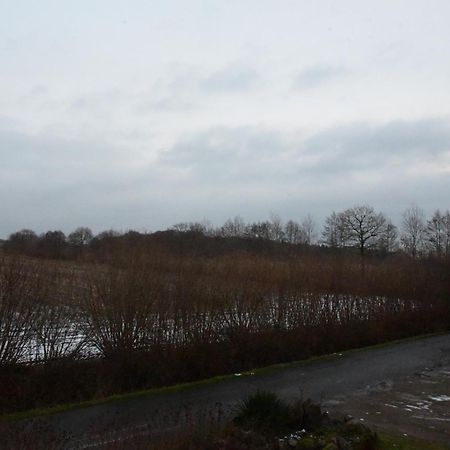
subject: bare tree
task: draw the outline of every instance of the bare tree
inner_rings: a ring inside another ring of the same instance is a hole
[[[0,263],[0,364],[12,364],[24,361],[31,346],[34,330],[34,323],[39,314],[40,300],[42,295],[43,279],[38,267],[32,264],[21,261],[1,258]]]
[[[156,331],[154,306],[160,291],[159,278],[148,271],[136,268],[124,271],[112,270],[95,273],[91,276],[88,285],[89,290],[82,300],[82,307],[83,313],[81,325],[84,329],[89,343],[105,356],[111,356],[148,348],[152,334]]]
[[[426,240],[429,251],[439,257],[445,253],[446,241],[446,223],[445,218],[446,216],[441,214],[439,209],[434,212],[434,213],[431,219],[427,221],[426,232]]]
[[[65,256],[65,251],[67,246],[66,237],[64,233],[59,230],[54,231],[48,231],[40,236],[39,240],[38,245],[41,255],[50,258],[61,258]]]
[[[97,234],[95,237],[96,240],[110,239],[113,238],[118,237],[122,234],[121,233],[115,230],[111,229],[109,230],[105,230]]]
[[[68,242],[73,245],[80,247],[83,247],[89,244],[93,238],[93,234],[90,228],[86,227],[78,227],[78,228],[68,235]]]
[[[39,311],[33,323],[34,334],[37,350],[36,359],[47,363],[65,359],[75,359],[81,356],[81,352],[86,342],[80,326],[80,309],[76,299],[81,289],[79,275],[76,270],[70,271],[53,266],[46,269],[46,282],[40,298],[35,299],[35,303],[39,305]],[[67,286],[62,290],[61,285]]]
[[[314,244],[317,238],[317,225],[309,213],[303,220],[301,224],[301,231],[303,243],[307,245],[311,245]]]
[[[179,232],[183,232],[201,233],[205,235],[211,236],[215,234],[214,228],[211,222],[205,219],[200,222],[181,222],[173,225],[170,229]]]
[[[284,231],[284,238],[286,242],[293,244],[298,244],[302,242],[302,238],[301,227],[299,223],[295,221],[291,220],[290,220],[285,224]]]
[[[386,219],[382,213],[376,213],[372,207],[365,205],[361,205],[348,209],[343,213],[344,223],[347,229],[350,240],[353,243],[359,248],[360,254],[363,257],[367,248],[376,246],[378,241],[385,231],[386,227]]]
[[[424,240],[426,229],[424,211],[416,206],[412,206],[403,213],[401,243],[404,250],[415,259],[423,249]]]
[[[36,318],[33,325],[37,344],[39,352],[37,358],[47,363],[65,358],[73,359],[78,358],[86,342],[79,326],[80,321],[78,317],[78,313],[74,307],[70,305],[66,305],[51,300],[47,300],[41,303],[40,313]]]
[[[450,257],[450,212],[447,210],[445,215],[443,219],[445,232],[444,235],[444,252],[446,257]]]
[[[33,230],[27,229],[23,229],[19,231],[11,234],[6,244],[6,249],[16,252],[21,252],[28,253],[34,250],[38,242],[38,238],[36,234]]]
[[[212,237],[217,235],[217,231],[211,221],[205,218],[200,222],[200,223],[202,227],[202,233],[206,236]]]
[[[175,224],[169,229],[179,232],[185,232],[190,231],[190,224],[187,222],[181,222],[179,223]]]
[[[331,215],[326,219],[324,227],[322,233],[322,242],[331,247],[343,247],[347,245],[349,238],[347,226],[346,226],[343,213],[337,213],[333,211]]]
[[[381,235],[379,241],[379,246],[380,250],[388,253],[398,251],[398,230],[396,226],[389,220],[387,220],[385,230]]]
[[[244,220],[239,216],[235,216],[234,220],[228,219],[223,225],[220,229],[220,235],[224,237],[244,237],[245,233],[246,226]]]
[[[276,241],[282,241],[284,237],[283,224],[281,219],[280,216],[272,212],[270,214],[270,218],[268,222],[269,232],[269,239]]]
[[[272,238],[271,225],[269,221],[265,221],[263,222],[259,222],[249,223],[246,228],[246,236],[253,239],[259,239],[268,240]]]

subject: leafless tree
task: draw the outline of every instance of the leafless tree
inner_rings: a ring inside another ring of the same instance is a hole
[[[95,237],[96,240],[108,239],[117,237],[121,235],[121,233],[115,230],[111,229],[109,230],[105,230],[97,234]]]
[[[317,238],[317,225],[309,213],[303,220],[301,224],[302,243],[307,244],[305,245],[310,245],[314,244]]]
[[[441,214],[439,209],[434,212],[434,213],[431,219],[427,221],[426,232],[426,237],[427,247],[429,251],[439,257],[445,255],[448,247],[447,238],[447,218],[449,214],[448,210],[445,214]]]
[[[185,232],[189,231],[189,223],[187,222],[180,222],[173,225],[172,225],[170,229],[179,232]]]
[[[23,229],[19,231],[11,234],[7,242],[6,248],[12,251],[27,253],[35,249],[38,241],[38,237],[34,231],[29,229]]]
[[[268,222],[269,234],[269,239],[276,241],[282,241],[284,236],[283,228],[283,224],[281,219],[280,216],[272,212],[270,214],[270,218]]]
[[[215,234],[214,228],[211,222],[205,219],[200,222],[181,222],[176,224],[171,227],[171,231],[172,230],[179,232],[188,232],[201,233],[208,236],[211,236]]]
[[[365,205],[361,205],[348,209],[343,213],[344,223],[347,229],[350,240],[353,243],[359,248],[360,254],[363,257],[367,248],[376,246],[378,241],[385,231],[386,227],[386,219],[382,213],[376,213],[372,207]]]
[[[83,247],[89,244],[93,238],[93,234],[90,228],[86,227],[78,227],[78,228],[68,235],[68,242],[73,245],[80,247]]]
[[[155,330],[155,322],[154,305],[158,298],[159,288],[158,279],[143,269],[134,268],[126,271],[112,270],[99,272],[93,275],[89,282],[89,290],[82,301],[83,317],[81,324],[85,329],[85,333],[90,344],[95,347],[105,356],[110,356],[138,350],[146,349],[151,341],[151,337]]]
[[[298,222],[291,220],[290,220],[285,224],[284,231],[284,237],[286,242],[293,244],[300,244],[302,241],[302,232],[300,224]]]
[[[347,226],[346,226],[343,213],[337,213],[333,211],[331,215],[326,219],[322,234],[322,242],[331,247],[343,247],[347,245],[349,238]]]
[[[402,225],[401,242],[403,249],[411,256],[415,259],[422,252],[426,230],[425,221],[425,216],[423,210],[416,206],[412,206],[403,213]]]
[[[80,312],[76,304],[66,302],[47,293],[40,302],[39,313],[34,321],[33,326],[38,354],[36,355],[36,359],[41,360],[46,363],[59,360],[66,358],[74,359],[79,357],[82,350],[86,344],[86,340],[79,325],[80,323]],[[69,286],[73,286],[75,278],[66,280]],[[59,278],[56,273],[54,278]]]
[[[381,251],[388,252],[394,252],[398,250],[398,230],[396,226],[389,220],[387,220],[386,225],[384,231],[381,235],[379,241],[379,247]]]
[[[39,307],[43,280],[38,269],[35,265],[18,260],[6,259],[0,259],[0,364],[13,364],[24,360],[30,348],[34,330],[34,324],[39,312]]]
[[[269,221],[259,222],[249,223],[246,228],[246,237],[254,239],[261,239],[268,240],[272,238],[271,225]]]
[[[39,237],[38,245],[39,251],[41,255],[50,258],[61,258],[65,256],[67,245],[66,237],[64,233],[58,229],[54,231],[48,231]]]
[[[446,210],[446,213],[443,219],[445,231],[444,236],[444,252],[446,257],[450,257],[450,212]]]
[[[217,230],[214,226],[211,221],[205,218],[199,223],[202,225],[202,233],[206,236],[212,237],[217,235]]]
[[[228,219],[223,225],[220,229],[220,235],[224,237],[243,237],[245,234],[246,225],[243,219],[239,216],[235,216],[235,219]]]

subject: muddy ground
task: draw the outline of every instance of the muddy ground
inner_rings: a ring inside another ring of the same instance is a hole
[[[348,414],[353,416],[355,420],[366,424],[374,429],[436,441],[450,444],[450,358],[445,358],[433,367],[429,367],[396,381],[389,378],[373,385],[369,385],[349,395],[338,396],[324,403],[325,408],[336,414]]]

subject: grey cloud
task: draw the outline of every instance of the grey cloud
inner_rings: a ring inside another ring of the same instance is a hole
[[[127,150],[97,142],[69,141],[41,136],[31,136],[15,132],[0,131],[0,191],[2,195],[2,216],[6,218],[0,226],[0,233],[4,235],[24,226],[40,229],[62,227],[68,230],[80,224],[90,225],[96,229],[138,227],[153,229],[182,220],[194,220],[205,216],[217,221],[238,213],[249,219],[264,218],[270,209],[286,217],[300,217],[309,211],[320,221],[329,211],[361,202],[370,203],[390,214],[399,213],[413,201],[430,210],[437,207],[448,208],[448,193],[450,189],[450,126],[446,120],[420,120],[411,122],[393,122],[383,125],[362,123],[324,130],[306,139],[298,134],[286,134],[280,130],[251,126],[210,128],[181,139],[150,164],[136,164],[140,158]],[[430,161],[438,161],[442,170],[427,167]]]
[[[171,149],[160,156],[159,162],[162,166],[183,168],[201,180],[230,180],[241,183],[247,183],[251,180],[260,180],[267,181],[267,177],[279,172],[289,170],[289,156],[292,150],[291,146],[279,131],[255,127],[237,127],[235,128],[212,128],[176,143]]]
[[[200,82],[200,86],[202,90],[209,92],[223,92],[244,91],[249,89],[254,86],[259,77],[257,71],[247,65],[243,65],[236,63],[234,63],[211,74]]]
[[[8,116],[0,114],[0,132],[5,131],[12,130],[16,130],[19,128],[20,124],[18,121]]]
[[[144,179],[145,167],[136,167],[135,161],[138,156],[131,153],[129,149],[123,149],[97,142],[65,140],[41,135],[36,136],[10,131],[0,131],[0,190],[2,206],[2,220],[0,224],[0,236],[4,237],[13,231],[26,226],[41,231],[51,228],[61,228],[68,232],[79,224],[84,224],[100,229],[115,227],[133,226],[140,221],[141,216],[147,216],[140,206],[149,189],[156,193],[158,183],[147,174]]]
[[[168,112],[173,113],[186,111],[196,109],[198,105],[198,98],[194,95],[197,91],[201,77],[197,70],[189,66],[177,64],[165,75],[159,78],[148,88],[134,95],[134,111],[138,114],[150,112]]]
[[[240,179],[245,180],[266,175],[285,177],[294,177],[300,174],[304,177],[329,177],[365,171],[379,170],[394,163],[405,168],[414,163],[448,156],[450,149],[450,126],[446,120],[419,120],[411,122],[398,121],[378,126],[365,123],[360,123],[324,130],[304,140],[298,136],[289,137],[279,131],[255,127],[213,128],[182,140],[174,145],[168,152],[161,154],[159,163],[166,166],[181,167],[200,178],[218,177],[222,179]]]
[[[50,94],[50,92],[48,88],[44,85],[40,84],[36,84],[26,93],[21,97],[20,101],[25,102],[31,102],[38,101],[43,99]]]
[[[234,62],[208,74],[199,68],[193,68],[189,66],[177,65],[169,75],[159,78],[147,91],[139,93],[136,97],[135,110],[138,114],[150,112],[156,112],[173,113],[190,111],[204,107],[202,103],[207,96],[236,93],[237,94],[245,93],[255,87],[260,77],[257,71],[249,65],[238,62]]]
[[[43,85],[39,84],[37,84],[30,90],[29,95],[34,96],[39,96],[43,95],[48,94],[49,91],[47,87]]]
[[[88,195],[102,195],[102,188],[106,194],[109,189],[117,189],[127,181],[131,175],[130,156],[129,152],[98,142],[76,141],[66,140],[45,136],[36,136],[10,131],[0,131],[0,155],[2,162],[0,169],[0,188],[5,191],[27,193],[31,196],[42,195],[61,196],[60,201],[69,190],[77,198],[82,197],[82,193],[92,192]]]
[[[418,160],[426,161],[442,157],[450,152],[450,124],[447,120],[425,119],[414,121],[396,121],[377,126],[361,123],[325,130],[313,136],[306,141],[303,146],[304,153],[316,160],[314,169],[319,172],[339,172],[353,170],[369,170],[383,167],[394,162],[403,163],[405,167]]]
[[[117,107],[119,104],[123,106],[129,102],[129,95],[127,92],[117,89],[108,90],[84,94],[74,99],[70,104],[69,109],[74,111],[78,110],[85,111],[93,110],[100,108],[107,109],[113,107]]]
[[[327,65],[315,65],[307,68],[298,73],[294,78],[294,88],[300,90],[312,88],[323,84],[332,80],[340,78],[347,74],[348,70],[344,67]]]
[[[160,155],[157,165],[168,174],[183,171],[184,195],[201,190],[215,193],[222,199],[214,205],[218,208],[232,197],[237,206],[246,201],[249,212],[275,210],[286,217],[292,216],[290,209],[303,205],[304,210],[323,216],[323,212],[361,202],[370,202],[395,217],[414,200],[426,208],[449,207],[446,203],[450,186],[450,124],[444,120],[419,120],[410,122],[393,122],[383,125],[361,123],[324,130],[306,139],[298,135],[287,135],[280,131],[255,127],[213,128],[179,141],[168,151]],[[438,171],[426,165],[431,161],[439,161],[448,171]]]
[[[138,102],[136,109],[137,113],[143,113],[151,111],[162,112],[183,112],[192,110],[197,109],[198,105],[193,102],[189,100],[184,100],[181,96],[173,95],[168,95],[161,98],[153,100],[143,101]]]

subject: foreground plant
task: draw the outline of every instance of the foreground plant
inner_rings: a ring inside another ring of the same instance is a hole
[[[162,449],[168,448],[176,450],[186,449],[221,450],[238,450],[251,449],[280,450],[292,448],[314,450],[375,450],[377,443],[377,435],[362,424],[330,419],[327,414],[322,412],[320,406],[309,400],[298,400],[290,404],[283,401],[274,393],[266,391],[258,391],[244,400],[240,405],[232,422],[213,432],[201,434],[193,433],[190,438],[184,437],[177,442],[162,444]]]

